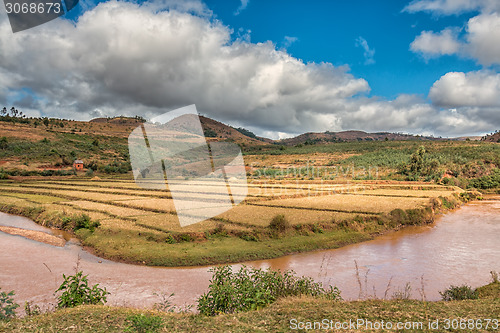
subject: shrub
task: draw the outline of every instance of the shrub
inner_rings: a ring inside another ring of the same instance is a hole
[[[100,226],[100,222],[96,221],[92,221],[90,217],[86,214],[82,214],[80,215],[74,215],[70,217],[63,217],[62,222],[62,228],[67,230],[71,229],[75,232],[80,229],[87,229],[94,233],[96,228]]]
[[[104,166],[100,166],[99,170],[109,174],[118,173],[122,174],[126,173],[131,170],[131,166],[129,162],[123,161],[124,162],[119,162],[115,160],[115,161],[112,162]]]
[[[212,231],[210,234],[210,236],[221,237],[229,237],[228,232],[222,223],[219,223]]]
[[[14,291],[10,291],[9,293],[4,292],[0,292],[0,320],[7,320],[11,318],[15,317],[15,309],[19,307],[19,305],[18,304],[14,302],[13,297],[15,295]]]
[[[90,217],[89,216],[85,214],[81,214],[81,215],[74,218],[74,224],[75,222],[74,231],[75,231],[79,229],[88,229],[92,232],[94,231],[96,227],[100,226],[100,223],[96,221],[91,221]]]
[[[434,220],[431,208],[427,208],[421,209],[422,208],[419,208],[415,209],[407,209],[406,212],[408,219],[407,224],[412,225],[419,225],[425,223],[430,223]]]
[[[127,317],[127,321],[131,324],[126,328],[125,332],[138,332],[142,333],[157,332],[159,331],[163,324],[162,318],[157,316],[151,316],[143,314],[132,315]]]
[[[237,128],[235,128],[237,131],[247,136],[252,138],[257,139],[257,136],[252,132],[251,131],[241,127]]]
[[[207,137],[217,137],[217,133],[212,129],[207,127],[207,128],[204,129],[204,136]]]
[[[401,209],[398,208],[393,210],[390,213],[390,215],[392,219],[397,225],[402,224],[406,224],[408,220],[408,217],[405,211]]]
[[[62,290],[62,294],[58,298],[57,308],[67,308],[74,307],[85,304],[102,304],[106,303],[108,293],[105,288],[100,288],[98,283],[89,288],[87,277],[88,276],[83,274],[82,270],[71,276],[66,276],[63,274],[64,281],[56,291],[56,293]]]
[[[500,186],[500,169],[496,169],[489,175],[477,178],[471,179],[468,186],[473,187],[479,189],[486,189],[495,188]]]
[[[269,229],[276,232],[281,233],[285,232],[290,226],[289,222],[286,219],[284,215],[280,214],[273,217],[273,218],[269,224]]]
[[[320,283],[316,283],[310,277],[297,277],[293,271],[285,271],[285,272],[269,270],[265,271],[260,269],[250,268],[245,266],[241,267],[239,271],[233,273],[231,266],[227,266],[214,267],[209,271],[213,273],[208,292],[200,296],[197,307],[201,314],[212,316],[223,313],[230,313],[260,309],[272,303],[281,297],[303,295],[319,296],[326,297],[333,300],[341,300],[340,292],[336,287],[325,290]]]
[[[452,286],[442,292],[439,292],[443,300],[446,301],[459,300],[476,299],[478,298],[478,294],[477,290],[471,288],[471,287],[467,285],[457,286]]]
[[[173,244],[176,243],[176,239],[170,234],[168,234],[165,240],[165,242],[169,244]]]
[[[457,203],[452,199],[450,200],[449,198],[445,197],[439,196],[440,201],[441,199],[442,205],[442,206],[446,208],[447,209],[452,209],[456,207]]]
[[[4,149],[8,148],[8,142],[6,137],[2,137],[1,139],[0,137],[0,149]]]
[[[259,241],[259,238],[257,234],[258,233],[246,231],[242,231],[238,233],[238,237],[246,241]]]
[[[425,177],[425,181],[438,180],[441,178],[441,173],[437,172],[440,165],[440,162],[438,158],[434,158],[430,159],[429,154],[426,150],[424,146],[420,146],[410,157],[409,163],[403,161],[399,164],[397,168],[399,173],[407,176],[407,180],[414,181],[418,180],[421,176]]]
[[[190,234],[186,233],[180,233],[178,236],[180,241],[185,242],[189,242],[194,241],[194,239]]]
[[[313,224],[311,227],[311,231],[315,233],[322,233],[324,232],[322,228],[320,228],[322,227],[316,224]]]

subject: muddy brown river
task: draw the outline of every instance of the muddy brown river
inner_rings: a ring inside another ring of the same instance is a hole
[[[389,297],[409,283],[412,297],[419,299],[423,293],[428,300],[439,300],[439,292],[452,284],[459,285],[466,283],[473,287],[488,283],[491,278],[489,271],[500,271],[500,196],[491,196],[487,200],[474,202],[440,217],[435,224],[421,227],[411,227],[384,235],[373,240],[336,249],[290,255],[276,259],[255,261],[244,263],[255,267],[279,269],[292,269],[300,275],[307,275],[326,285],[336,285],[341,291],[344,299],[356,299],[360,297]],[[77,262],[92,283],[99,283],[112,293],[107,299],[109,305],[141,307],[150,307],[161,299],[154,293],[176,293],[172,300],[175,305],[195,304],[197,297],[207,290],[210,276],[209,267],[175,268],[159,268],[117,263],[96,257],[84,251],[79,245],[70,241],[63,247],[57,247],[0,232],[0,288],[4,291],[16,290],[15,300],[20,304],[30,301],[48,309],[57,301],[53,293],[62,281],[62,274],[74,274]],[[0,225],[49,232],[51,231],[24,218],[0,213]],[[359,282],[356,274],[355,261],[359,269]]]

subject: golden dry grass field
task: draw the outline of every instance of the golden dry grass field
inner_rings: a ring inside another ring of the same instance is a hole
[[[189,247],[207,248],[219,246],[224,258],[215,259],[202,253],[192,254],[206,258],[206,263],[233,261],[230,250],[235,247],[246,249],[252,253],[249,258],[259,257],[259,247],[280,247],[278,253],[265,253],[263,257],[277,256],[287,253],[317,248],[335,247],[369,238],[378,233],[390,230],[398,226],[383,219],[396,209],[409,210],[430,208],[436,200],[457,199],[462,190],[456,187],[427,184],[398,185],[398,183],[353,182],[349,184],[320,183],[307,181],[262,183],[258,181],[249,184],[247,199],[232,209],[205,221],[185,227],[180,226],[169,191],[140,188],[131,180],[67,180],[56,180],[14,182],[10,181],[0,182],[0,197],[4,212],[10,210],[4,207],[36,208],[43,212],[36,216],[30,216],[39,222],[58,227],[57,223],[48,220],[84,214],[101,224],[94,232],[79,230],[77,234],[84,244],[94,249],[96,253],[107,257],[129,261],[144,261],[151,264],[170,265],[170,261],[158,261],[153,253],[169,253]],[[279,214],[283,216],[291,231],[280,234],[270,232],[269,223]],[[205,193],[195,193],[196,200],[211,200],[219,194],[216,189],[211,194],[211,186],[206,186]],[[121,248],[135,248],[142,256],[134,252],[122,253]],[[204,263],[191,259],[186,263]],[[331,243],[331,238],[338,238],[335,244]],[[187,189],[185,195],[191,195]]]

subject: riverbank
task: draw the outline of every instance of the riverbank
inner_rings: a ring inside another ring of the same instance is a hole
[[[76,308],[60,310],[56,312],[17,319],[7,322],[0,322],[0,332],[123,332],[128,329],[132,332],[139,332],[132,324],[134,318],[146,328],[148,323],[159,323],[158,332],[288,332],[307,325],[313,325],[326,319],[328,324],[356,322],[356,320],[365,320],[357,327],[347,326],[342,332],[363,332],[381,331],[376,329],[370,329],[369,322],[374,325],[391,322],[395,327],[383,331],[396,331],[397,322],[412,324],[412,331],[419,332],[429,331],[436,332],[449,332],[446,325],[467,325],[463,331],[472,332],[498,332],[500,315],[500,283],[492,283],[485,287],[481,288],[480,299],[446,302],[442,301],[434,302],[411,300],[390,300],[334,301],[311,297],[290,297],[279,300],[275,303],[261,310],[207,317],[199,314],[173,313],[119,307],[97,306],[81,306]],[[428,324],[438,322],[438,329],[429,329]],[[487,319],[495,319],[498,321],[489,321],[486,329]],[[299,331],[326,331],[324,329]]]
[[[328,187],[305,183],[298,188],[286,183],[267,186],[263,191],[262,184],[250,188],[250,195],[245,202],[226,214],[183,229],[178,227],[175,216],[161,210],[161,204],[167,205],[169,199],[159,199],[166,194],[160,191],[144,191],[133,187],[134,183],[104,181],[97,183],[88,182],[64,183],[40,183],[4,184],[0,211],[27,217],[44,226],[72,231],[88,251],[98,256],[118,262],[170,267],[207,265],[275,258],[290,254],[323,249],[332,249],[372,239],[379,235],[411,225],[420,225],[432,223],[436,215],[454,208],[479,195],[456,188],[420,183],[413,185],[392,183],[380,185],[360,182],[349,185],[327,184]],[[332,194],[330,188],[335,188],[338,193]]]

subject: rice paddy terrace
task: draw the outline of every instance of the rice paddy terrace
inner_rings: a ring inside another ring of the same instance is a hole
[[[41,224],[61,229],[67,229],[68,219],[85,214],[93,221],[98,221],[101,225],[93,231],[83,228],[76,231],[78,238],[99,255],[116,260],[166,266],[207,264],[276,257],[284,254],[323,248],[332,248],[368,239],[387,230],[396,229],[405,224],[418,224],[432,221],[435,210],[442,206],[449,208],[457,204],[462,190],[456,187],[419,183],[382,183],[354,182],[347,184],[275,181],[271,183],[255,181],[249,184],[247,197],[241,204],[224,213],[202,222],[185,227],[180,226],[170,191],[139,188],[133,180],[65,180],[11,182],[0,182],[1,210],[28,216]],[[186,189],[186,196],[196,196],[198,200],[216,200],[218,193],[207,184],[205,193],[191,193]],[[285,220],[283,228],[274,230],[270,225],[271,221],[278,216]]]

